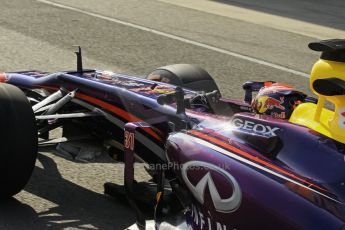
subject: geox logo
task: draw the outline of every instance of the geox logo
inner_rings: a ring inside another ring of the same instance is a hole
[[[275,127],[273,127],[266,125],[255,123],[251,121],[239,119],[240,118],[236,118],[232,120],[232,124],[236,127],[245,130],[252,131],[258,134],[270,135],[271,136],[276,136],[276,133],[274,133],[280,129],[281,128]]]
[[[223,169],[209,163],[204,162],[200,161],[190,161],[182,165],[182,177],[186,184],[188,188],[199,203],[204,204],[205,189],[208,187],[214,207],[218,212],[227,213],[236,211],[239,207],[241,202],[242,196],[241,190],[235,178]],[[214,181],[211,175],[211,172],[216,173],[220,175],[224,178],[226,182],[225,184],[221,184],[222,188],[227,190],[232,189],[232,194],[229,198],[222,199],[218,191]],[[197,170],[192,173],[199,173],[196,171],[201,169],[208,170],[208,172],[200,180],[195,186],[191,183],[189,179],[187,174],[188,170]]]

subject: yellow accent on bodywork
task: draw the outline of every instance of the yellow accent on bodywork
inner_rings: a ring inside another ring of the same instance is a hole
[[[317,93],[313,87],[313,82],[319,79],[330,78],[338,78],[345,81],[345,63],[320,59],[314,65],[311,72],[310,81],[310,88],[315,94],[319,96],[318,105],[306,105],[301,107],[296,113],[291,120],[292,122],[307,126],[312,129],[336,140],[340,142],[345,143],[345,97],[344,95],[328,96]],[[334,104],[335,108],[334,112],[329,110],[324,107],[326,100]],[[302,124],[302,120],[304,120],[305,124]],[[306,118],[301,117],[305,116]]]
[[[345,63],[341,62],[331,61],[327,60],[319,59],[314,65],[311,71],[310,80],[310,87],[313,92],[317,95],[320,95],[314,90],[313,85],[314,81],[318,79],[330,78],[334,78],[334,77],[338,78],[342,80],[345,80]],[[330,97],[330,102],[334,103],[332,99],[335,99],[337,96],[333,97]]]
[[[322,113],[320,115],[320,120],[318,121],[314,120],[317,108],[317,105],[312,103],[305,103],[298,105],[296,109],[293,112],[291,116],[289,121],[293,123],[308,127],[309,128],[314,130],[324,135],[335,139],[335,137],[330,130],[329,121],[333,119],[334,116],[334,112],[330,110],[324,108],[322,109]],[[343,143],[345,143],[345,138],[341,139],[337,141],[339,141]]]
[[[319,121],[315,120],[315,116],[317,111],[317,105],[312,103],[303,103],[298,106],[293,112],[291,116],[289,122],[293,123],[307,127],[326,136],[345,144],[345,130],[335,130],[333,124],[335,115],[334,117],[335,112],[332,111],[325,108],[323,108],[321,114],[320,112],[320,117]]]

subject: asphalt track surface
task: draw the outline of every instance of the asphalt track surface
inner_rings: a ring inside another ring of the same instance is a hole
[[[291,84],[309,94],[307,74],[319,54],[307,49],[307,43],[329,35],[345,38],[345,29],[343,12],[345,5],[342,1],[298,1],[269,0],[245,1],[222,1],[188,0],[184,1],[124,0],[56,0],[52,1],[40,0],[0,0],[0,71],[10,71],[36,69],[51,71],[75,69],[75,60],[72,45],[82,45],[84,53],[84,63],[86,67],[111,70],[144,76],[156,67],[174,63],[193,63],[205,68],[216,80],[224,96],[240,98],[244,96],[240,85],[247,80],[272,80]],[[103,195],[103,183],[109,181],[122,184],[123,164],[111,163],[105,157],[92,164],[82,164],[68,161],[53,155],[51,151],[41,151],[33,176],[26,188],[12,200],[0,206],[0,229],[124,229],[134,223],[134,214],[125,202],[112,199]],[[143,171],[139,169],[138,180],[144,180],[148,178]]]

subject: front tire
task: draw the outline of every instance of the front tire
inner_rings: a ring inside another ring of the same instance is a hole
[[[26,185],[32,173],[35,163],[37,155],[37,150],[38,142],[35,118],[32,108],[27,98],[19,88],[8,84],[1,83],[0,86],[0,199],[6,199],[20,192]]]

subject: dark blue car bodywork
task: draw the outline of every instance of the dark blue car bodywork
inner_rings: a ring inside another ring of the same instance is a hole
[[[168,164],[165,174],[168,180],[176,180],[180,187],[186,191],[190,201],[185,208],[187,225],[195,229],[342,229],[345,221],[345,163],[344,158],[345,146],[308,128],[262,115],[255,115],[249,112],[249,105],[241,101],[220,98],[219,103],[231,109],[232,113],[219,115],[201,109],[186,109],[185,115],[176,113],[176,104],[168,105],[161,105],[156,101],[159,96],[173,93],[177,87],[168,84],[146,80],[141,78],[103,71],[90,70],[83,73],[69,72],[50,74],[37,71],[29,71],[14,73],[6,73],[6,83],[15,85],[25,92],[35,89],[43,89],[50,93],[62,90],[67,93],[76,90],[76,99],[98,108],[110,116],[109,120],[98,117],[88,118],[88,123],[103,135],[125,144],[125,149],[133,145],[132,151],[148,164]],[[134,143],[124,132],[125,125],[130,122],[143,122],[147,125],[137,129]],[[185,97],[193,97],[199,93],[184,88]]]

